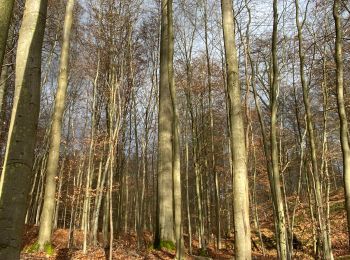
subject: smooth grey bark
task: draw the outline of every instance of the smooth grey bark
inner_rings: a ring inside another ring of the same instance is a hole
[[[174,230],[176,246],[176,259],[182,259],[184,254],[183,230],[182,225],[182,205],[181,182],[180,148],[180,136],[179,117],[176,102],[176,90],[174,78],[174,70],[173,66],[174,50],[173,11],[173,0],[168,0],[167,10],[168,26],[168,74],[169,86],[172,104],[172,115],[173,113],[172,122],[172,167],[173,188],[174,222]]]
[[[32,167],[34,159],[34,151],[40,104],[41,53],[43,41],[46,18],[47,4],[47,0],[26,0],[23,19],[19,34],[16,63],[16,74],[14,102],[9,131],[3,171],[1,176],[0,189],[0,259],[19,259],[26,212],[31,182],[33,176]]]
[[[68,81],[68,75],[70,40],[71,30],[73,19],[74,0],[69,0],[67,3],[63,31],[63,40],[60,61],[60,66],[58,82],[58,86],[56,94],[54,110],[52,117],[52,122],[50,136],[50,144],[47,167],[44,202],[40,222],[39,236],[38,239],[39,249],[43,251],[45,244],[51,244],[51,237],[53,226],[53,220],[55,208],[56,178],[58,166],[60,149],[62,121],[65,108],[65,104]]]
[[[231,145],[233,172],[233,193],[234,199],[233,203],[234,213],[235,243],[235,255],[236,259],[251,259],[251,237],[250,230],[249,207],[248,175],[247,168],[247,159],[245,143],[244,125],[242,116],[241,101],[241,90],[239,82],[239,76],[237,52],[235,42],[233,8],[231,0],[221,0],[222,18],[222,22],[223,28],[227,75],[227,89],[228,93],[231,136]]]
[[[159,248],[162,241],[170,241],[175,242],[174,234],[173,205],[173,191],[172,168],[172,122],[173,114],[171,96],[169,85],[168,65],[169,39],[167,9],[168,0],[161,0],[161,31],[160,54],[160,68],[159,103],[158,128],[158,205],[157,224],[155,238],[155,248]]]

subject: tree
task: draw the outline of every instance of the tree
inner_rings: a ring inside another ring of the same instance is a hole
[[[320,175],[318,170],[316,150],[315,138],[312,120],[311,108],[309,98],[309,93],[308,85],[306,81],[304,69],[305,65],[305,56],[303,50],[303,37],[302,30],[305,19],[301,23],[299,20],[299,1],[295,0],[296,12],[296,22],[298,38],[299,48],[299,52],[300,67],[299,65],[301,82],[303,93],[303,98],[306,115],[307,130],[310,144],[311,160],[314,177],[315,186],[314,190],[316,199],[316,204],[318,221],[319,225],[319,236],[322,241],[322,245],[323,255],[325,259],[333,259],[330,244],[328,240],[327,231],[324,218],[324,208],[322,198],[321,190]]]
[[[278,34],[278,13],[277,0],[273,0],[273,22],[272,45],[272,65],[271,76],[272,80],[271,84],[270,91],[271,127],[270,133],[271,149],[272,174],[273,184],[273,188],[275,195],[273,199],[276,211],[277,231],[277,238],[279,253],[279,257],[282,259],[287,259],[288,255],[288,244],[284,205],[282,196],[278,154],[277,132],[276,123],[277,125],[278,99],[278,85],[279,73],[277,52]]]
[[[34,149],[40,104],[41,60],[41,54],[46,18],[47,0],[27,0],[25,4],[25,9],[22,23],[19,34],[16,63],[16,77],[14,102],[10,125],[3,171],[2,172],[0,186],[0,259],[19,259],[27,204],[29,191],[32,175],[32,168],[34,156]]]
[[[251,259],[251,239],[249,213],[249,201],[248,180],[246,150],[245,143],[244,126],[241,108],[241,92],[239,80],[239,75],[237,53],[235,42],[233,8],[231,0],[221,0],[222,18],[222,24],[223,28],[227,75],[227,88],[229,103],[229,112],[231,147],[231,152],[233,168],[233,189],[234,203],[233,201],[234,215],[235,243],[235,255],[237,259]]]
[[[340,3],[342,1],[334,0],[333,9],[333,15],[335,23],[335,31],[336,35],[335,46],[336,76],[337,99],[339,119],[340,119],[340,138],[342,151],[343,165],[343,178],[345,194],[345,207],[347,214],[348,238],[350,244],[350,159],[349,134],[347,117],[344,99],[344,75],[343,52],[343,37],[341,17],[339,13]]]
[[[209,51],[208,34],[208,6],[207,0],[204,0],[202,4],[204,5],[204,31],[206,59],[207,70],[207,74],[208,80],[207,79],[208,91],[209,118],[210,124],[210,142],[211,164],[211,171],[214,176],[215,209],[216,219],[216,245],[217,249],[221,249],[221,236],[220,213],[220,202],[218,177],[218,173],[216,169],[215,151],[214,136],[214,123],[212,101],[212,80],[211,63]]]
[[[56,178],[59,160],[61,136],[62,120],[65,108],[65,104],[68,81],[69,51],[70,47],[70,37],[73,18],[74,0],[68,0],[66,10],[63,32],[63,39],[60,62],[60,68],[58,80],[58,86],[55,101],[55,105],[52,118],[52,123],[50,135],[50,145],[47,163],[47,167],[45,191],[44,203],[41,216],[38,242],[39,244],[40,250],[43,250],[45,245],[51,243],[51,237],[53,226],[53,219],[55,208]]]
[[[155,238],[155,248],[160,248],[163,242],[174,242],[174,231],[173,208],[173,182],[172,171],[173,155],[172,138],[173,130],[172,125],[173,119],[173,111],[170,88],[169,77],[169,49],[168,6],[168,0],[161,0],[161,30],[160,53],[160,71],[159,94],[158,131],[158,182],[157,193],[158,203],[157,224]]]
[[[182,216],[181,177],[180,152],[180,139],[179,118],[176,101],[176,89],[174,79],[173,58],[174,60],[174,42],[173,19],[173,0],[168,0],[167,7],[168,31],[168,74],[169,86],[172,104],[172,116],[173,114],[172,123],[172,168],[173,187],[174,225],[174,230],[176,245],[176,259],[182,259],[184,250],[183,252],[182,225]]]

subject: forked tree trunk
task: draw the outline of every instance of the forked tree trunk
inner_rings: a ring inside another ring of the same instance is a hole
[[[26,212],[32,176],[32,167],[34,159],[34,150],[36,137],[40,103],[41,54],[46,18],[47,0],[27,0],[25,6],[23,19],[19,34],[16,63],[16,74],[14,102],[11,118],[3,171],[1,176],[0,189],[0,259],[19,259]]]
[[[308,85],[306,81],[304,69],[305,63],[305,57],[303,49],[303,42],[302,27],[304,23],[304,19],[301,23],[299,20],[299,1],[295,0],[296,12],[296,23],[297,27],[299,48],[300,70],[301,86],[302,84],[304,106],[305,106],[307,129],[309,139],[311,150],[310,148],[311,156],[312,168],[314,176],[315,187],[314,189],[319,229],[319,235],[322,242],[321,248],[322,252],[322,256],[326,259],[333,259],[330,244],[328,239],[327,230],[325,225],[323,201],[321,191],[320,174],[318,170],[315,139],[312,121],[311,109],[308,92]]]

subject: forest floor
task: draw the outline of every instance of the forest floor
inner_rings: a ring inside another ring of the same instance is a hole
[[[71,259],[92,260],[107,259],[108,252],[102,247],[89,248],[87,255],[82,252],[83,234],[81,231],[74,231],[74,245],[71,249],[67,248],[68,234],[68,229],[56,229],[53,235],[53,241],[54,251],[52,255],[48,256],[44,253],[29,253],[28,250],[35,242],[38,236],[38,227],[34,226],[27,226],[24,238],[24,244],[21,259],[31,259],[35,260],[44,259],[53,259],[58,260]],[[152,249],[152,236],[149,232],[145,232],[144,235],[142,250],[137,248],[136,234],[125,234],[115,239],[113,251],[113,259],[173,259],[175,255],[174,251],[165,249],[161,250],[156,250]],[[350,252],[347,243],[347,238],[346,217],[344,209],[344,198],[342,192],[340,191],[333,194],[330,198],[330,213],[333,253],[336,259],[350,259],[350,257],[342,258]],[[257,231],[253,227],[252,236],[253,259],[276,259],[277,254],[274,233],[273,218],[270,207],[269,208],[268,204],[259,206],[258,210],[260,218],[260,229],[265,251],[262,250],[262,244]],[[294,223],[294,235],[295,239],[294,244],[295,259],[314,259],[313,254],[313,238],[312,219],[310,216],[308,204],[300,204],[296,212]],[[202,255],[199,249],[197,240],[192,240],[193,250],[191,257],[187,251],[186,251],[187,259],[232,259],[234,252],[233,245],[234,243],[232,235],[222,238],[222,250],[215,250],[214,241],[209,242],[206,258],[197,256]],[[185,234],[185,244],[186,250],[188,249],[188,238]],[[293,202],[293,197],[289,199]]]

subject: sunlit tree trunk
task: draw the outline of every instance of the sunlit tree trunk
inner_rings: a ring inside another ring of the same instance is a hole
[[[250,230],[249,207],[249,198],[248,183],[247,164],[244,129],[241,107],[241,91],[239,81],[238,61],[235,43],[233,7],[231,0],[221,0],[222,15],[222,19],[224,38],[226,62],[227,74],[227,87],[229,102],[229,108],[231,135],[231,145],[233,169],[233,175],[234,217],[235,239],[235,257],[238,259],[251,259],[251,237]]]
[[[277,122],[278,102],[277,104],[279,88],[278,84],[279,76],[278,60],[277,55],[278,29],[278,17],[277,0],[274,0],[273,5],[273,13],[274,19],[273,23],[272,46],[272,78],[270,95],[271,109],[271,129],[270,133],[271,147],[272,177],[273,183],[273,190],[275,194],[274,198],[274,203],[276,208],[277,224],[277,238],[279,250],[278,249],[280,259],[287,259],[288,255],[288,242],[285,216],[285,212],[282,194],[281,185],[279,166],[278,154],[277,131]]]
[[[172,116],[173,114],[172,123],[172,168],[173,187],[174,223],[174,230],[176,245],[176,259],[183,259],[184,248],[182,236],[183,232],[182,225],[182,208],[181,185],[181,177],[180,154],[180,138],[179,117],[177,109],[176,100],[176,89],[174,79],[173,59],[174,53],[173,9],[173,0],[168,0],[167,8],[168,28],[168,74],[169,86],[172,104]]]
[[[16,77],[14,102],[10,125],[9,133],[3,171],[1,176],[0,189],[0,259],[19,259],[27,205],[32,175],[32,167],[34,159],[34,151],[40,104],[41,53],[46,19],[47,0],[26,0],[25,9],[22,23],[19,34],[16,63]]]
[[[52,123],[50,135],[50,146],[47,167],[45,191],[44,203],[40,221],[40,226],[38,242],[40,250],[43,250],[45,245],[51,243],[51,237],[53,226],[53,219],[55,208],[56,178],[58,166],[60,150],[61,135],[62,121],[65,108],[65,104],[68,81],[69,52],[70,44],[70,38],[73,16],[74,0],[69,0],[67,3],[65,17],[63,32],[63,39],[60,63],[60,68],[58,82],[58,86],[55,101],[55,105],[52,118]]]
[[[350,155],[349,138],[348,121],[345,107],[344,96],[344,76],[343,53],[343,35],[342,28],[341,15],[339,14],[340,4],[341,1],[337,0],[334,0],[333,11],[333,15],[335,22],[335,30],[336,34],[335,49],[336,71],[337,100],[338,106],[338,112],[340,120],[340,135],[342,151],[343,159],[343,169],[344,171],[343,176],[345,195],[345,207],[347,214],[347,219],[349,242],[350,244]]]

